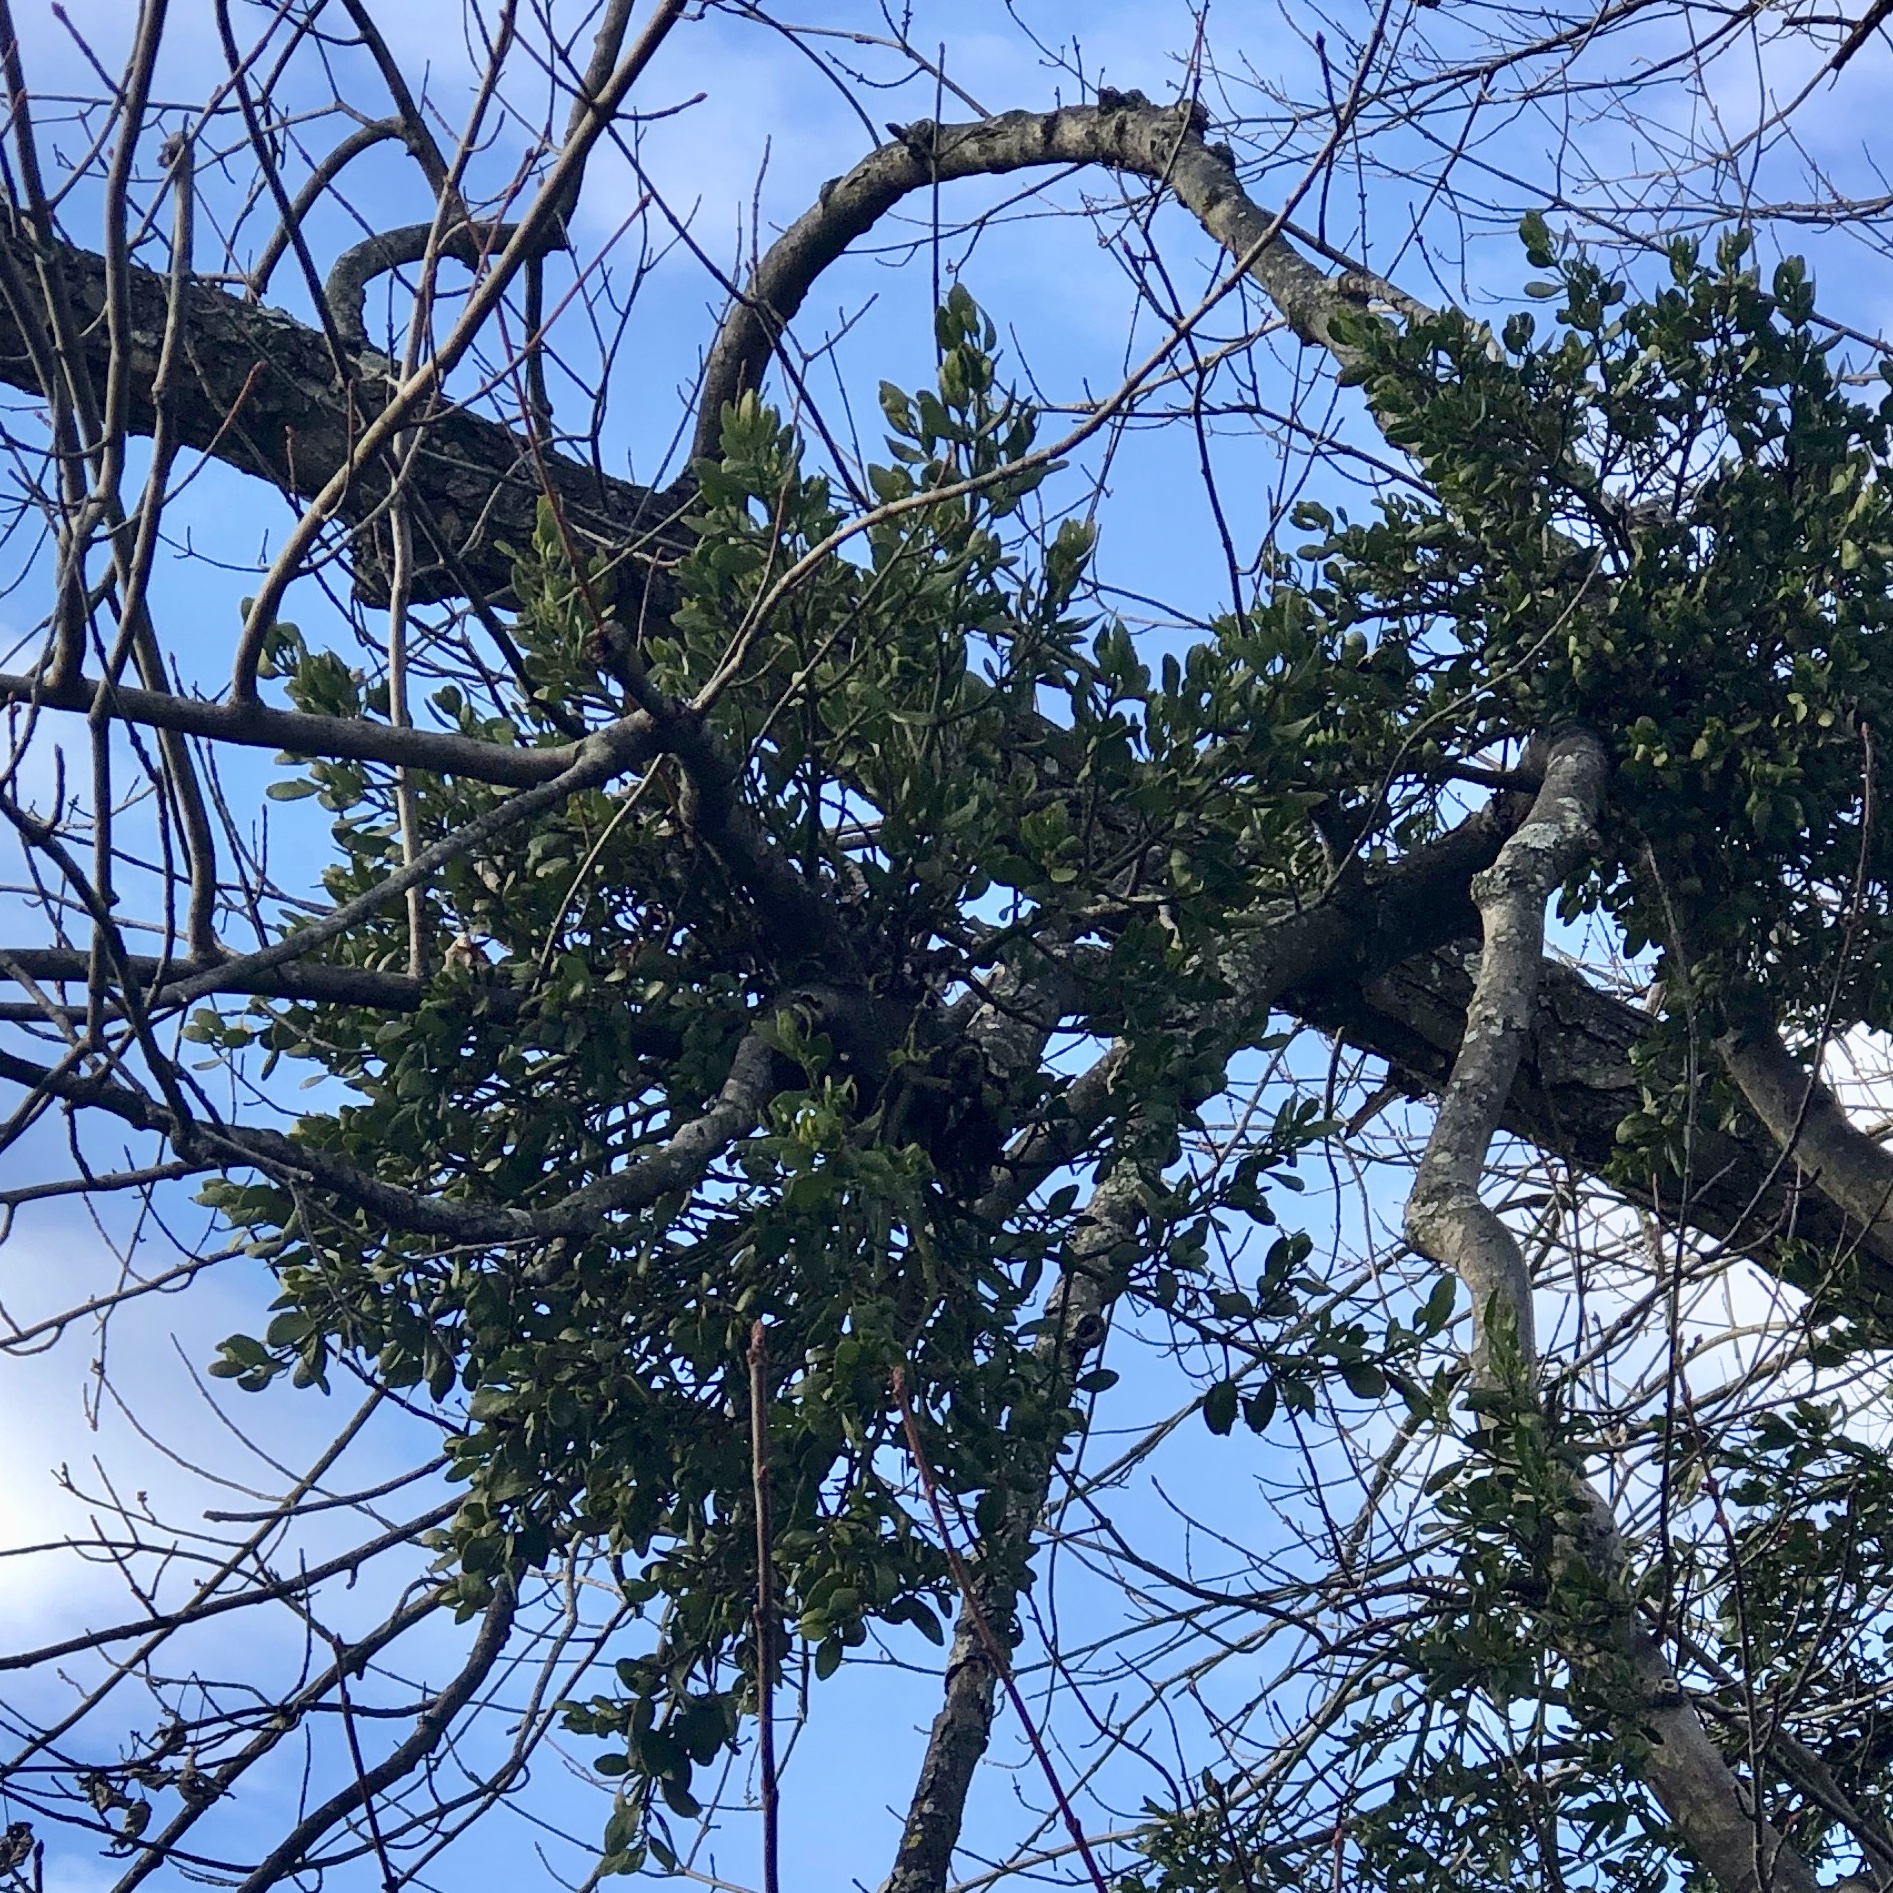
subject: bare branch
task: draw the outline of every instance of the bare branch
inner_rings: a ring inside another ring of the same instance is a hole
[[[894,128],[897,137],[822,189],[820,201],[773,244],[727,318],[710,355],[699,405],[695,455],[716,455],[723,408],[745,389],[759,385],[769,355],[821,272],[905,197],[934,183],[1049,166],[1097,165],[1148,179],[1175,194],[1231,257],[1240,258],[1303,343],[1337,352],[1330,326],[1339,310],[1380,305],[1412,316],[1424,308],[1376,277],[1358,271],[1330,277],[1307,261],[1243,188],[1228,149],[1203,143],[1206,120],[1193,104],[1157,107],[1130,92],[1046,113],[1015,112],[974,123],[935,126],[930,120]]]

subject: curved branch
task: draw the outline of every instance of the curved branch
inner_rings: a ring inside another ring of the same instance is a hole
[[[1780,1151],[1792,1159],[1808,1184],[1844,1213],[1879,1247],[1893,1245],[1893,1155],[1853,1124],[1829,1087],[1794,1056],[1771,1024],[1747,1023],[1718,1037],[1715,1048],[1731,1078]]]
[[[1880,1341],[1893,1332],[1893,1229],[1883,1222],[1866,1228],[1780,1159],[1778,1143],[1763,1128],[1692,1126],[1694,1156],[1688,1194],[1683,1198],[1654,1173],[1639,1178],[1625,1169],[1616,1128],[1644,1102],[1632,1055],[1648,1034],[1649,1014],[1595,987],[1568,966],[1547,960],[1540,969],[1531,1028],[1499,1127],[1591,1176],[1612,1175],[1611,1189],[1653,1213],[1667,1227],[1689,1227],[1740,1250],[1774,1275],[1807,1292],[1823,1315],[1843,1314]],[[1281,998],[1284,1009],[1362,1052],[1386,1060],[1392,1079],[1415,1096],[1445,1087],[1461,1044],[1476,959],[1457,949],[1423,953],[1357,986],[1334,980],[1299,984]],[[1790,1122],[1805,1088],[1805,1073],[1792,1080]]]
[[[232,692],[239,698],[253,697],[262,650],[285,592],[319,542],[327,521],[345,502],[361,471],[378,463],[394,445],[402,429],[437,406],[451,374],[472,347],[515,275],[564,228],[558,207],[567,183],[581,173],[592,145],[604,134],[629,92],[684,11],[686,0],[660,0],[644,29],[585,112],[515,227],[513,237],[475,282],[453,327],[414,369],[388,387],[382,407],[362,430],[334,472],[288,531],[249,603],[233,661]]]
[[[1301,255],[1243,188],[1229,148],[1204,143],[1205,116],[1193,102],[1155,107],[1140,93],[1104,92],[1096,106],[1074,106],[1043,113],[1019,111],[971,123],[891,127],[896,138],[823,187],[818,202],[772,245],[726,318],[707,362],[693,452],[698,458],[717,455],[723,407],[760,382],[769,356],[821,272],[910,193],[944,182],[1044,166],[1099,166],[1145,178],[1172,192],[1229,255],[1248,259],[1248,271],[1301,341],[1346,358],[1332,337],[1331,322],[1344,309],[1382,303],[1417,317],[1426,309],[1365,270],[1330,277]]]
[[[260,297],[266,292],[272,274],[319,198],[353,159],[387,140],[408,138],[401,120],[389,118],[360,125],[315,166],[292,200],[287,217],[280,222],[251,267],[248,283],[253,294]]]
[[[436,238],[437,225],[433,221],[402,226],[370,237],[342,252],[333,262],[323,286],[323,299],[333,323],[350,349],[359,351],[370,346],[365,319],[366,290],[371,280],[398,268],[424,262],[431,252],[477,268],[488,255],[511,241],[518,231],[517,224],[458,224]]]
[[[1537,1363],[1527,1262],[1508,1226],[1479,1197],[1490,1145],[1520,1064],[1542,962],[1545,904],[1591,848],[1608,770],[1601,744],[1582,731],[1553,742],[1532,815],[1473,884],[1483,923],[1483,947],[1464,1034],[1406,1209],[1406,1234],[1417,1250],[1457,1272],[1473,1304],[1472,1385],[1489,1396],[1505,1395],[1535,1412]],[[1571,1499],[1580,1519],[1566,1552],[1585,1569],[1603,1607],[1603,1630],[1564,1654],[1579,1668],[1596,1664],[1604,1650],[1621,1662],[1636,1692],[1635,1719],[1652,1739],[1646,1769],[1650,1787],[1683,1841],[1727,1893],[1816,1893],[1813,1872],[1760,1813],[1716,1747],[1654,1638],[1642,1626],[1623,1584],[1629,1558],[1607,1504],[1589,1483],[1572,1474]]]
[[[1522,1363],[1536,1363],[1530,1281],[1522,1254],[1508,1227],[1480,1198],[1489,1149],[1521,1060],[1543,956],[1545,903],[1595,842],[1594,818],[1601,802],[1608,767],[1601,745],[1586,732],[1554,743],[1531,815],[1471,885],[1483,922],[1483,948],[1461,1046],[1406,1206],[1405,1233],[1418,1251],[1458,1273],[1471,1295],[1474,1327],[1473,1386],[1489,1390],[1502,1383],[1492,1354],[1494,1326],[1507,1333]]]

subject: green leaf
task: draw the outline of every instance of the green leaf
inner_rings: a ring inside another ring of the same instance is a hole
[[[1343,1364],[1341,1371],[1345,1383],[1356,1396],[1365,1400],[1377,1400],[1384,1396],[1386,1389],[1386,1379],[1380,1368],[1370,1362],[1354,1361]]]

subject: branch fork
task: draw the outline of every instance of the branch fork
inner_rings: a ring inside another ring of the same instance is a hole
[[[1543,958],[1545,903],[1596,843],[1595,817],[1603,795],[1607,766],[1601,744],[1587,732],[1573,732],[1550,743],[1541,786],[1526,820],[1470,885],[1482,922],[1483,950],[1462,1044],[1406,1208],[1405,1231],[1416,1249],[1460,1275],[1473,1299],[1473,1385],[1488,1390],[1497,1380],[1492,1346],[1495,1326],[1509,1333],[1527,1365],[1536,1359],[1530,1283],[1523,1255],[1507,1227],[1478,1195],[1489,1149],[1527,1042]]]
[[[1541,788],[1525,821],[1471,886],[1481,916],[1483,945],[1462,1044],[1406,1209],[1405,1231],[1417,1250],[1456,1272],[1472,1296],[1474,1328],[1471,1382],[1475,1394],[1511,1387],[1530,1400],[1538,1369],[1528,1269],[1517,1239],[1478,1194],[1489,1148],[1526,1045],[1542,972],[1545,904],[1596,843],[1595,821],[1605,792],[1608,761],[1595,735],[1576,730],[1550,740]],[[1576,1669],[1594,1665],[1605,1651],[1624,1667],[1637,1700],[1636,1720],[1651,1743],[1646,1768],[1649,1786],[1685,1844],[1726,1893],[1817,1893],[1813,1872],[1762,1814],[1710,1737],[1661,1647],[1642,1624],[1624,1582],[1629,1556],[1609,1506],[1588,1480],[1573,1476],[1570,1498],[1582,1522],[1564,1545],[1564,1556],[1595,1576],[1606,1619],[1562,1652]]]

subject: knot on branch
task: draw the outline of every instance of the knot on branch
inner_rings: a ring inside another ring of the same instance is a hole
[[[940,127],[937,122],[929,118],[922,118],[905,125],[890,120],[886,127],[892,137],[918,159],[930,162],[937,157]],[[827,202],[826,190],[830,187],[826,187],[822,202]]]
[[[1100,113],[1163,111],[1148,96],[1138,89],[1119,90],[1111,87],[1099,87],[1095,106]],[[1198,98],[1190,97],[1178,100],[1174,108],[1183,118],[1188,133],[1201,137],[1208,128],[1210,121],[1208,110]]]

